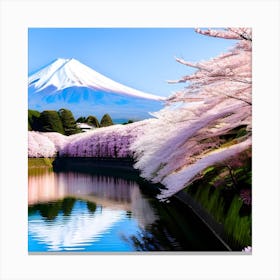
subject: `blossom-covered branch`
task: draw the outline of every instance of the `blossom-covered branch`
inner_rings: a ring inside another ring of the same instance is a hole
[[[243,40],[241,39],[252,41],[252,32],[250,28],[227,28],[227,30],[226,31],[222,30],[216,30],[210,29],[206,30],[202,30],[198,28],[196,28],[195,31],[203,35],[207,35],[212,37],[216,37],[226,39],[232,39]]]
[[[201,97],[203,96],[208,99],[217,96],[217,93],[228,98],[234,98],[245,102],[250,105],[252,104],[251,99],[252,72],[251,69],[251,39],[251,30],[248,28],[229,28],[226,30],[203,30],[197,29],[196,32],[204,35],[230,39],[237,39],[240,41],[228,53],[222,54],[215,58],[197,63],[189,62],[179,58],[175,58],[178,62],[189,67],[195,68],[197,71],[190,75],[185,76],[177,80],[167,81],[170,83],[181,83],[190,82],[189,86],[183,91],[187,102],[188,95],[196,94],[199,92]],[[169,98],[168,102],[182,101],[182,92],[176,101],[176,95]]]
[[[226,30],[210,30],[206,31],[196,30],[199,34],[228,39],[236,39],[240,41],[228,53],[222,54],[215,58],[197,63],[189,62],[182,59],[175,59],[180,63],[196,69],[197,71],[174,82],[189,82],[186,88],[176,93],[167,100],[170,106],[155,114],[158,118],[158,122],[152,126],[147,127],[152,130],[142,137],[137,139],[132,145],[132,149],[136,151],[135,155],[137,159],[135,167],[141,170],[141,175],[150,180],[163,183],[167,188],[159,195],[159,199],[165,199],[186,187],[197,177],[203,168],[220,162],[231,156],[251,147],[251,120],[252,114],[251,107],[252,103],[251,96],[252,85],[251,62],[251,31],[247,28],[236,29],[230,27]],[[240,127],[246,127],[246,134],[241,137],[237,135],[235,141],[230,142],[224,147],[223,136]],[[157,145],[153,145],[149,134],[157,135],[156,140]],[[175,103],[179,104],[175,110],[171,109]]]

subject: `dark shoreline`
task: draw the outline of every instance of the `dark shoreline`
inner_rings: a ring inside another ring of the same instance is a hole
[[[135,161],[131,158],[114,158],[80,157],[58,157],[54,159],[53,165],[54,171],[63,171],[72,169],[83,172],[89,172],[93,170],[99,172],[97,171],[102,170],[105,168],[110,170],[111,169],[121,171],[131,172],[140,175],[139,171],[133,167]]]

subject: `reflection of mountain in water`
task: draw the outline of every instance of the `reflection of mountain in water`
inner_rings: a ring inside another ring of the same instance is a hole
[[[122,210],[112,211],[109,209],[98,207],[94,213],[90,212],[86,203],[77,199],[70,215],[69,216],[57,215],[54,220],[50,221],[41,219],[35,214],[30,217],[28,226],[29,230],[29,235],[32,235],[33,239],[38,240],[46,246],[48,251],[59,251],[64,250],[68,251],[75,250],[84,250],[88,245],[98,241],[102,238],[103,235],[110,231],[115,224],[122,220],[126,213]]]

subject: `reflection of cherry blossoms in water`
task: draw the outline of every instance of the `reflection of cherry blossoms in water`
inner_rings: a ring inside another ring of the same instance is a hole
[[[60,173],[55,173],[51,171],[39,169],[38,170],[34,169],[29,177],[28,200],[29,205],[60,200],[66,197],[73,197],[114,209],[119,209],[132,212],[135,217],[139,220],[139,224],[143,226],[147,223],[151,223],[155,218],[153,210],[149,205],[148,201],[144,198],[140,192],[138,184],[134,181],[121,178],[98,175],[83,174],[74,172]]]
[[[46,170],[44,171],[34,170],[32,175],[29,176],[29,193],[28,195],[30,204],[60,199],[66,196],[91,196],[100,199],[104,199],[112,201],[112,203],[131,203],[131,192],[133,188],[138,188],[137,183],[132,181],[119,178],[103,176],[98,175],[94,176],[86,174],[74,173],[71,172],[67,173],[56,173]]]
[[[131,192],[131,203],[132,211],[134,218],[136,218],[140,227],[143,228],[154,223],[156,221],[157,217],[157,216],[147,199],[143,198],[140,192],[139,188],[133,188]]]
[[[32,205],[38,203],[53,201],[61,199],[66,195],[65,190],[65,186],[61,183],[59,184],[57,176],[52,172],[45,168],[41,169],[34,168],[32,171],[32,175],[29,175],[28,180],[28,205]]]

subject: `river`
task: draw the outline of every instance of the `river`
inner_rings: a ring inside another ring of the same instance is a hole
[[[175,199],[171,199],[169,203],[159,202],[155,197],[157,191],[154,186],[150,186],[139,177],[123,171],[118,171],[111,173],[105,172],[87,173],[72,171],[54,172],[51,168],[43,167],[37,168],[32,166],[29,170],[28,199],[28,249],[30,253],[49,252],[115,252],[164,251],[168,252],[181,251],[187,252],[202,251],[226,251],[226,249],[207,227],[200,221],[190,209]]]

